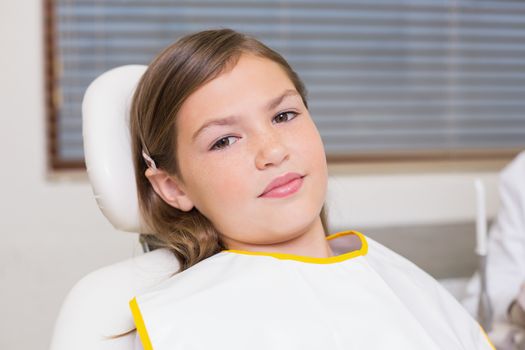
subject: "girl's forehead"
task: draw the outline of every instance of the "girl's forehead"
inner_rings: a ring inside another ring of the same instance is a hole
[[[229,82],[234,83],[239,81],[244,82],[249,82],[253,80],[267,80],[269,74],[274,78],[278,76],[283,79],[287,80],[291,82],[284,68],[278,63],[268,58],[249,53],[244,53],[239,56],[239,58],[231,64],[227,65],[224,70],[219,73],[215,78],[207,82],[197,89],[198,90],[207,85],[211,84],[215,81],[220,80],[226,80]]]
[[[242,54],[234,65],[198,88],[184,101],[178,113],[176,122],[177,128],[177,143],[189,145],[197,143],[201,140],[207,140],[206,135],[211,135],[212,130],[221,126],[235,125],[243,123],[253,122],[252,117],[258,113],[267,113],[273,108],[277,108],[278,102],[295,99],[295,104],[302,104],[302,98],[286,72],[281,65],[267,58],[249,54]]]
[[[270,100],[276,98],[286,90],[296,90],[294,85],[282,67],[277,63],[269,59],[249,54],[242,54],[234,66],[220,74],[215,78],[207,82],[195,90],[183,103],[180,111],[183,118],[187,116],[193,119],[198,119],[214,117],[226,111],[234,112],[234,109],[243,107],[260,108]]]

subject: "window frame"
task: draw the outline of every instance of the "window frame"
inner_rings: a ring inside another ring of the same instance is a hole
[[[46,154],[48,169],[52,172],[57,171],[86,170],[84,160],[66,160],[60,157],[59,152],[58,136],[60,132],[58,122],[58,112],[60,104],[60,86],[58,86],[58,74],[60,67],[57,46],[57,37],[55,9],[55,0],[43,0],[44,20],[44,66],[46,129]],[[431,151],[417,151],[409,152],[405,151],[393,152],[386,151],[379,154],[356,153],[341,155],[327,154],[327,163],[335,165],[357,163],[383,163],[387,164],[408,162],[417,163],[425,163],[431,161],[449,162],[466,161],[509,161],[517,155],[523,149],[519,148],[511,149],[488,149],[441,150]]]

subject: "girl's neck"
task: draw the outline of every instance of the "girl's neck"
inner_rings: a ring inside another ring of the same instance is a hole
[[[333,253],[328,243],[320,217],[318,217],[313,223],[297,236],[290,240],[274,244],[260,245],[262,244],[249,244],[237,242],[227,242],[228,249],[258,252],[266,252],[288,254],[311,257],[322,258],[333,256]]]

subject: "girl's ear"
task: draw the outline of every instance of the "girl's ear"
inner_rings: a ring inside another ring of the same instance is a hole
[[[145,173],[145,175],[150,182],[154,190],[167,204],[186,212],[191,210],[194,206],[193,202],[183,190],[176,179],[172,177],[164,171],[159,169],[155,170],[148,168]]]

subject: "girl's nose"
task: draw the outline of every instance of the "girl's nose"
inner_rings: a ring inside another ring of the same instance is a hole
[[[289,158],[289,153],[288,149],[282,141],[278,133],[274,132],[275,133],[267,133],[259,137],[258,147],[255,160],[256,166],[260,171],[272,165],[277,166],[285,160]]]

